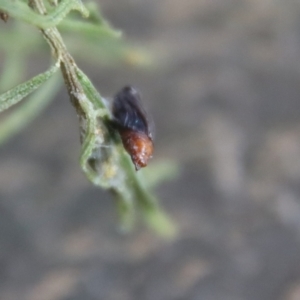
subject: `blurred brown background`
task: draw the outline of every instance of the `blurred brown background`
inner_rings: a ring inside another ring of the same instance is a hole
[[[173,242],[164,241],[142,226],[130,235],[121,235],[117,229],[117,217],[111,195],[89,184],[78,166],[79,149],[78,122],[65,90],[35,122],[21,134],[0,149],[0,299],[57,300],[258,300],[300,300],[300,2],[292,0],[127,0],[117,1],[99,0],[105,17],[116,27],[123,30],[126,39],[132,43],[146,48],[157,58],[156,65],[149,71],[124,66],[101,69],[86,65],[80,65],[90,76],[103,95],[111,95],[127,83],[139,87],[156,122],[156,149],[154,161],[172,159],[180,165],[180,175],[177,179],[158,186],[156,193],[165,209],[176,220],[181,232]]]

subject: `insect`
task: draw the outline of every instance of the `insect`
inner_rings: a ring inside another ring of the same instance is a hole
[[[138,170],[143,167],[146,167],[149,159],[152,158],[153,150],[153,127],[151,121],[147,115],[141,104],[140,96],[137,90],[130,86],[125,86],[114,98],[112,107],[113,121],[120,135],[124,147],[131,157],[131,158],[136,170]]]

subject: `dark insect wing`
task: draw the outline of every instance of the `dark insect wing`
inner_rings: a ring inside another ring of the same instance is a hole
[[[126,86],[115,96],[113,104],[113,115],[116,122],[120,129],[129,129],[135,131],[144,133],[152,139],[151,125],[149,127],[149,120],[147,119],[145,110],[142,108],[139,93],[133,88],[129,86]]]
[[[140,99],[139,95],[136,90],[129,86],[123,88],[115,97],[113,107],[113,113],[115,120],[119,126],[124,128],[129,129],[136,131],[147,132],[147,120],[145,116],[145,112],[141,109]]]

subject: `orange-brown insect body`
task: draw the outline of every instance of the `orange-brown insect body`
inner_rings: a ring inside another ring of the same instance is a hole
[[[125,87],[115,96],[112,109],[114,120],[113,120],[120,135],[124,147],[131,157],[137,171],[142,167],[147,166],[148,160],[152,157],[153,151],[153,134],[152,130],[153,128],[152,123],[150,123],[146,113],[141,104],[139,93],[133,88],[129,86]]]
[[[131,156],[131,158],[135,166],[136,170],[138,170],[143,167],[147,166],[148,162],[149,159],[152,158],[153,150],[153,143],[151,139],[145,134],[141,132],[136,132],[132,130],[121,130],[120,134],[124,147],[126,150]]]

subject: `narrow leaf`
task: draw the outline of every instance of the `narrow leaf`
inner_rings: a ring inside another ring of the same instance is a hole
[[[59,66],[60,65],[56,64],[53,66],[47,71],[34,77],[28,81],[23,83],[0,95],[0,112],[1,112],[7,109],[13,105],[17,103],[27,96],[35,90],[42,84],[48,80],[57,70]]]
[[[79,10],[84,17],[88,17],[89,13],[80,0],[65,0],[61,1],[57,7],[53,11],[48,14],[44,16],[36,13],[26,4],[20,1],[14,1],[0,0],[0,9],[1,9],[9,13],[10,16],[20,19],[28,23],[44,29],[57,26],[66,16],[71,10]]]
[[[121,36],[121,32],[114,29],[108,26],[101,25],[97,25],[90,23],[75,20],[65,19],[59,26],[60,29],[67,30],[74,32],[76,31],[86,37],[87,36],[95,39],[120,38]]]
[[[14,110],[8,115],[0,122],[0,146],[4,143],[22,130],[35,118],[46,108],[50,101],[54,99],[54,96],[58,91],[61,85],[59,81],[59,77],[56,75],[50,79],[36,92],[28,99],[28,101],[22,103],[18,108]]]

